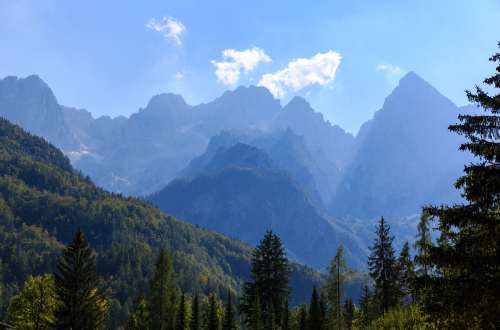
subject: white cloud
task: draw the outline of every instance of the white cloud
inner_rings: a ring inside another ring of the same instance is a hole
[[[401,76],[403,74],[403,70],[398,66],[397,66],[390,64],[380,64],[376,66],[376,70],[384,73],[387,79],[390,79]]]
[[[288,63],[286,68],[273,73],[264,74],[257,85],[265,87],[276,97],[282,97],[286,94],[288,90],[297,91],[311,85],[327,85],[334,80],[338,67],[343,57],[338,52],[330,51],[323,53],[319,53],[310,58],[299,58]]]
[[[155,18],[150,19],[146,25],[147,28],[153,30],[162,34],[166,39],[170,39],[175,43],[180,46],[182,44],[181,35],[186,32],[186,27],[182,23],[176,19],[172,17],[163,17],[162,21],[158,22]]]
[[[182,72],[178,72],[173,76],[178,80],[182,80],[184,78],[184,74]]]
[[[227,49],[222,52],[223,61],[218,62],[213,60],[211,62],[215,67],[215,74],[217,77],[218,81],[225,85],[232,86],[236,85],[240,78],[242,73],[247,74],[254,70],[260,62],[271,62],[271,58],[261,49],[257,47],[253,47],[253,48],[241,51],[239,51],[232,49]]]

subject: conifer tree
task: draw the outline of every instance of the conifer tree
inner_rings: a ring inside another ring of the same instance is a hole
[[[414,294],[412,289],[415,278],[415,267],[410,255],[409,243],[406,241],[404,244],[397,262],[398,268],[399,287],[399,291],[401,294],[402,302],[407,304],[414,302]]]
[[[343,315],[344,329],[349,330],[351,330],[353,326],[353,322],[355,317],[355,307],[353,302],[352,299],[348,298],[344,303],[343,308]]]
[[[370,274],[375,284],[375,297],[376,301],[379,306],[379,312],[382,313],[395,306],[398,304],[398,298],[400,295],[398,288],[398,275],[396,261],[392,244],[394,238],[390,233],[390,228],[382,216],[376,231],[376,238],[374,244],[371,248],[371,254],[368,263]]]
[[[188,322],[186,312],[186,306],[185,295],[186,294],[182,293],[181,296],[177,314],[177,321],[175,327],[178,330],[187,330],[188,328]]]
[[[267,326],[274,321],[280,327],[283,319],[284,307],[289,294],[289,266],[283,246],[279,237],[272,233],[272,231],[267,231],[263,239],[253,252],[251,266],[251,280],[245,283],[241,306],[241,310],[245,318],[245,323],[249,324],[256,309],[254,305],[256,301],[256,295],[260,304],[258,307],[261,311],[263,324]]]
[[[344,293],[344,287],[347,268],[344,253],[344,249],[342,245],[340,245],[337,250],[335,257],[332,259],[326,284],[327,295],[330,308],[329,317],[330,329],[341,329],[342,325],[342,301]]]
[[[96,270],[95,253],[88,245],[82,232],[78,229],[73,240],[64,250],[63,255],[60,259],[55,277],[55,290],[57,298],[59,302],[58,307],[55,312],[55,319],[54,326],[56,329],[89,330],[104,329],[107,319],[107,301],[97,287],[99,282]]]
[[[451,206],[428,207],[424,210],[431,216],[431,220],[436,220],[439,237],[435,245],[426,246],[426,260],[430,268],[429,273],[419,277],[419,288],[426,288],[422,298],[426,311],[432,315],[442,328],[470,328],[475,327],[486,329],[500,328],[500,306],[499,302],[500,282],[500,134],[500,52],[496,52],[489,60],[495,64],[495,73],[484,80],[488,90],[476,86],[475,91],[466,93],[470,101],[477,104],[485,112],[478,114],[458,115],[459,123],[448,127],[451,131],[464,136],[467,140],[460,146],[460,150],[471,152],[475,157],[474,162],[465,166],[464,175],[456,181],[456,187],[462,190],[467,203]]]
[[[176,285],[173,267],[173,263],[171,255],[166,250],[162,249],[159,254],[151,283],[149,302],[152,328],[160,330],[173,330],[174,328],[177,311],[178,289]]]
[[[196,293],[193,299],[191,310],[190,330],[200,330],[201,326],[199,297],[197,293]]]
[[[361,296],[359,301],[359,305],[361,316],[361,325],[365,327],[367,327],[373,319],[372,306],[372,296],[369,289],[367,285],[366,284],[363,288],[363,292]]]
[[[219,330],[219,321],[217,303],[216,298],[214,294],[210,294],[209,301],[208,315],[208,319],[207,330]]]
[[[228,289],[227,295],[227,299],[224,317],[223,330],[235,330],[236,328],[234,313],[234,310],[232,302],[232,296],[230,291]]]
[[[318,329],[318,330],[323,328],[322,320],[321,311],[318,294],[316,288],[317,287],[313,287],[309,308],[309,318],[308,323],[309,329],[313,330]]]
[[[290,314],[289,307],[288,296],[285,301],[284,308],[282,325],[281,329],[284,330],[290,330]]]
[[[320,309],[321,325],[322,323],[321,329],[324,330],[328,329],[328,322],[327,315],[328,311],[327,304],[327,299],[325,293],[322,291],[321,290],[319,304]]]

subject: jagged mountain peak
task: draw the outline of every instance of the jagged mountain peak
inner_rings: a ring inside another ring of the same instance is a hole
[[[145,109],[142,109],[142,111],[162,111],[174,109],[184,109],[188,107],[188,106],[183,97],[180,95],[172,93],[164,93],[153,96],[148,103]]]

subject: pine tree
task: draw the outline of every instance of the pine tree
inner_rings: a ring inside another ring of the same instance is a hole
[[[199,301],[199,297],[198,294],[195,294],[192,304],[191,309],[191,313],[190,330],[200,330],[201,326],[200,317]]]
[[[327,295],[330,308],[329,317],[330,329],[341,329],[342,325],[342,301],[344,293],[344,287],[347,267],[344,255],[344,249],[341,244],[338,248],[335,256],[331,262],[327,279],[326,284]]]
[[[396,261],[392,244],[394,237],[390,235],[390,228],[382,216],[379,222],[379,225],[376,231],[376,238],[374,244],[371,248],[371,254],[368,262],[370,274],[375,284],[375,296],[376,300],[379,305],[379,312],[383,313],[384,312],[398,304],[398,298],[400,294],[398,291],[398,275]]]
[[[172,257],[163,248],[159,254],[151,283],[149,302],[152,328],[160,330],[173,330],[174,328],[177,309],[178,291],[175,280]]]
[[[373,319],[372,306],[372,296],[369,289],[367,285],[366,284],[363,288],[363,292],[361,296],[359,301],[359,305],[361,316],[361,325],[365,327],[367,327]]]
[[[414,302],[414,294],[412,289],[415,278],[415,267],[410,255],[409,243],[406,241],[404,244],[397,262],[398,268],[399,287],[399,291],[401,294],[402,301],[407,304]]]
[[[310,330],[317,330],[322,329],[323,325],[322,322],[321,309],[320,307],[318,294],[316,288],[317,287],[313,287],[309,308],[309,318],[308,325]]]
[[[232,296],[230,291],[228,290],[227,296],[227,300],[226,305],[224,317],[223,330],[235,330],[236,328],[234,317],[234,309],[232,303]]]
[[[182,292],[181,296],[177,314],[177,321],[174,327],[178,330],[187,330],[188,328],[188,322],[186,312],[186,307],[185,294],[183,293]]]
[[[272,233],[272,231],[268,231],[261,242],[253,252],[251,266],[251,280],[245,283],[241,306],[241,310],[245,318],[245,323],[249,325],[256,308],[253,306],[256,301],[256,295],[260,303],[259,309],[261,310],[263,324],[268,325],[273,321],[280,327],[283,319],[284,305],[287,300],[289,293],[289,266],[283,246],[279,237]]]
[[[248,323],[251,330],[263,330],[264,328],[261,305],[259,296],[257,293],[254,298],[255,299],[252,305],[251,304],[251,309],[249,312],[249,318]]]
[[[475,157],[474,162],[465,166],[464,175],[456,181],[456,187],[463,190],[463,196],[468,201],[464,205],[429,207],[425,208],[432,220],[436,220],[439,237],[435,245],[426,246],[425,259],[430,267],[428,274],[419,276],[419,288],[426,288],[422,296],[426,311],[432,315],[442,328],[469,328],[476,327],[484,329],[500,328],[500,306],[499,302],[500,282],[500,106],[500,51],[489,59],[496,65],[496,73],[483,81],[491,91],[486,91],[476,85],[475,92],[466,91],[468,98],[484,110],[484,114],[458,115],[459,123],[448,128],[452,131],[464,136],[467,141],[460,146],[460,150],[471,152]]]
[[[73,240],[65,249],[59,262],[57,271],[55,274],[55,289],[57,298],[59,302],[58,307],[55,312],[55,320],[54,327],[57,329],[89,330],[102,329],[105,327],[107,319],[107,303],[105,298],[97,288],[99,281],[96,270],[95,255],[94,251],[89,247],[82,232],[78,229]]]
[[[344,328],[347,330],[351,330],[353,327],[353,323],[355,316],[355,307],[353,301],[349,298],[344,302],[343,309],[343,314]]]
[[[321,330],[325,330],[328,329],[328,325],[327,312],[328,314],[327,300],[326,296],[323,291],[320,294],[319,306],[320,308],[321,328]]]
[[[219,321],[217,303],[216,298],[214,294],[211,294],[209,298],[208,320],[207,329],[208,330],[219,330]]]
[[[285,301],[284,306],[283,317],[281,330],[290,330],[290,314],[289,307],[288,296]]]

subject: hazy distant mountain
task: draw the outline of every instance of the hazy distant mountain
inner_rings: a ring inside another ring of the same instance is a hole
[[[468,160],[468,156],[458,151],[461,138],[449,132],[447,127],[456,121],[460,110],[454,104],[416,74],[410,71],[400,82],[396,89],[387,97],[381,110],[377,112],[372,120],[363,126],[357,137],[356,154],[348,167],[338,188],[336,197],[331,206],[332,213],[338,216],[372,217],[385,216],[405,216],[418,213],[423,205],[430,203],[447,203],[459,200],[461,194],[453,188],[453,183],[463,170],[463,166]]]
[[[23,79],[19,79],[11,76],[0,80],[0,116],[7,118],[12,122],[20,125],[30,132],[44,137],[44,138],[62,148],[67,149],[77,148],[77,144],[70,130],[66,124],[60,107],[54,95],[46,83],[41,80],[38,76],[33,75]]]
[[[273,124],[274,129],[290,129],[297,134],[304,137],[304,141],[316,165],[317,171],[313,173],[324,202],[325,204],[329,204],[334,196],[336,188],[342,175],[343,170],[350,161],[355,141],[354,136],[346,132],[338,126],[334,126],[324,119],[322,114],[314,111],[304,99],[299,97],[295,97],[286,105]]]
[[[158,193],[151,196],[150,200],[159,207],[178,217],[207,228],[213,229],[255,245],[260,239],[267,229],[272,229],[281,237],[291,257],[306,264],[321,268],[326,267],[340,242],[346,246],[348,259],[351,265],[359,269],[364,267],[366,254],[363,248],[354,243],[349,231],[335,230],[328,220],[321,215],[297,183],[288,173],[276,169],[268,155],[262,150],[242,143],[238,143],[228,148],[222,147],[213,153],[211,158],[198,163],[204,165],[205,170],[191,168],[189,178],[175,180]]]

